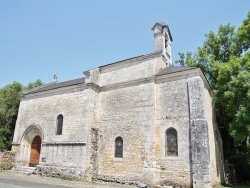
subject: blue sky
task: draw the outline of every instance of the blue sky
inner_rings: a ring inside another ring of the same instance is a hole
[[[18,81],[25,85],[32,81],[39,79],[46,83],[52,82],[55,73],[60,81],[82,77],[84,71],[103,65],[128,58],[153,52],[153,33],[151,29],[155,22],[159,21],[163,21],[169,25],[173,39],[172,47],[173,61],[178,60],[178,52],[196,51],[197,47],[202,45],[205,38],[204,35],[211,30],[216,32],[219,25],[230,23],[236,27],[240,26],[250,9],[250,0],[188,0],[128,0],[124,1],[114,0],[94,0],[90,1],[84,0],[10,0],[0,0],[0,88],[15,81]]]

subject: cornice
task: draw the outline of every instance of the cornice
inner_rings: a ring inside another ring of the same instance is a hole
[[[202,72],[200,68],[194,68],[196,69],[185,70],[178,72],[170,73],[162,75],[156,76],[156,80],[159,80],[169,78],[171,78],[183,76],[187,75],[185,76],[189,77],[200,76],[204,83],[204,84],[208,90],[211,96],[213,95],[212,89],[211,88],[207,80]]]
[[[110,85],[106,85],[101,87],[100,88],[101,93],[103,91],[109,90],[114,88],[123,87],[128,87],[132,85],[146,83],[146,82],[150,82],[155,81],[155,76],[150,76],[152,77],[143,78],[129,81],[123,82],[118,83]]]

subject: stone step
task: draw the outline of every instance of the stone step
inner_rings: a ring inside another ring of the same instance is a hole
[[[13,171],[20,173],[29,175],[33,173],[35,171],[36,167],[21,166],[15,166],[17,167],[13,167],[12,170]]]

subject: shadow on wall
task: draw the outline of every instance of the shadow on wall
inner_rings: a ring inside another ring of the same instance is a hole
[[[224,161],[223,146],[222,137],[220,133],[220,131],[217,125],[216,120],[215,110],[213,110],[212,113],[213,124],[215,125],[214,129],[215,147],[216,163],[217,177],[219,177],[222,185],[223,184],[225,183],[224,163]],[[214,106],[214,104],[211,105]]]

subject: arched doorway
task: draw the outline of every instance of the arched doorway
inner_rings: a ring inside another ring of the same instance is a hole
[[[35,166],[39,164],[39,159],[42,152],[43,134],[42,129],[37,125],[30,125],[24,132],[20,143],[20,147],[17,155],[16,164],[22,166]]]
[[[30,156],[29,166],[35,166],[39,164],[40,155],[41,145],[41,138],[38,134],[33,140],[31,147],[31,151]]]

